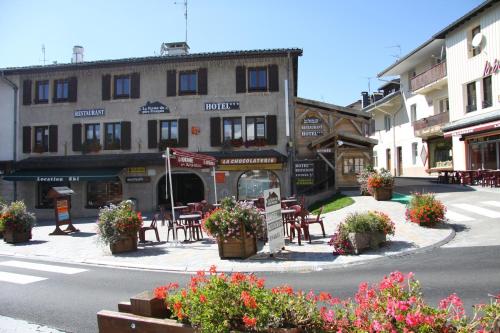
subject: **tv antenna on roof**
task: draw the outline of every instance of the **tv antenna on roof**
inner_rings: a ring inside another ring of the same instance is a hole
[[[391,46],[387,46],[384,48],[397,48],[399,52],[397,53],[399,54],[392,54],[391,56],[397,59],[398,61],[401,57],[401,46],[400,44],[396,44]]]
[[[371,79],[373,79],[376,77],[362,77],[368,80],[368,92],[370,96],[371,93]]]
[[[185,25],[185,41],[187,44],[187,39],[188,31],[187,26],[188,28],[188,5],[187,0],[185,0],[181,3],[182,2],[174,2],[174,4],[179,5],[184,5],[184,9]]]
[[[43,58],[38,61],[41,61],[43,64],[44,66],[46,63],[46,59],[45,46],[43,43],[41,47],[42,52],[42,56]]]

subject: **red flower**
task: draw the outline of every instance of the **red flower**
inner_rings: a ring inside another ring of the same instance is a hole
[[[256,318],[252,318],[245,315],[244,317],[243,315],[243,321],[245,326],[248,327],[255,327],[257,322],[257,320]]]
[[[253,296],[252,297],[248,291],[242,291],[241,294],[240,299],[243,300],[245,307],[252,309],[257,308],[257,304],[255,299]]]
[[[206,299],[205,295],[201,294],[200,295],[199,297],[200,303],[206,303],[207,300]]]

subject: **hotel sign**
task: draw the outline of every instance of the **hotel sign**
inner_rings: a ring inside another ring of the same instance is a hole
[[[314,185],[315,181],[315,161],[296,161],[294,169],[295,173],[295,183],[298,187]]]
[[[148,101],[145,105],[139,108],[139,114],[147,114],[166,113],[170,113],[169,108],[165,105],[157,101],[155,102],[150,102]]]
[[[209,103],[205,103],[204,107],[205,111],[220,111],[235,110],[239,110],[240,108],[240,102],[238,101],[232,101],[228,102],[218,102],[214,103],[210,102]]]
[[[322,119],[319,119],[321,118],[314,116],[310,116],[312,117],[307,117],[303,119],[301,127],[301,133],[302,137],[315,137],[322,136],[323,134],[323,128]]]
[[[95,117],[104,116],[105,114],[105,110],[103,109],[81,109],[83,110],[78,110],[74,111],[74,117],[76,118],[91,117]]]

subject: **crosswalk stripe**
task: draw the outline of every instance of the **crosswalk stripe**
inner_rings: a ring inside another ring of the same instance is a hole
[[[0,265],[3,266],[13,267],[34,270],[64,274],[75,274],[87,271],[86,269],[82,269],[62,266],[51,265],[34,263],[30,262],[11,260],[13,261],[8,261],[0,262]]]
[[[500,216],[500,212],[491,210],[474,205],[462,203],[463,204],[452,204],[454,207],[474,213],[492,218],[499,218]]]
[[[1,272],[0,270],[0,281],[4,282],[8,282],[18,284],[23,284],[23,285],[27,284],[44,280],[48,279],[46,278],[35,276],[18,274],[14,273],[6,272]]]
[[[483,201],[485,202],[481,202],[487,205],[498,207],[500,207],[500,201]]]
[[[446,215],[446,217],[450,220],[457,222],[461,222],[470,221],[474,220],[474,219],[468,216],[458,213],[454,211],[447,210]]]

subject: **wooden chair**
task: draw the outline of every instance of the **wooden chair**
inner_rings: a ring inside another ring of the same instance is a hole
[[[146,227],[145,226],[141,227],[139,231],[139,235],[140,243],[146,243],[145,236],[146,231],[150,230],[154,230],[155,232],[157,241],[160,242],[159,233],[157,227],[157,220],[159,219],[160,215],[161,214],[155,214],[153,218],[152,219],[150,226]]]
[[[309,215],[305,215],[304,218],[305,225],[306,223],[308,227],[312,224],[318,224],[321,226],[323,237],[326,237],[326,233],[325,232],[323,218],[322,220],[321,215],[324,209],[324,206],[322,206],[319,211],[317,215],[318,216]]]
[[[201,220],[203,217],[203,213],[200,209],[200,211],[194,211],[190,214],[198,214],[200,215],[200,219],[196,220],[193,221],[191,226],[193,234],[193,238],[199,240],[203,239],[204,236],[203,236]]]

